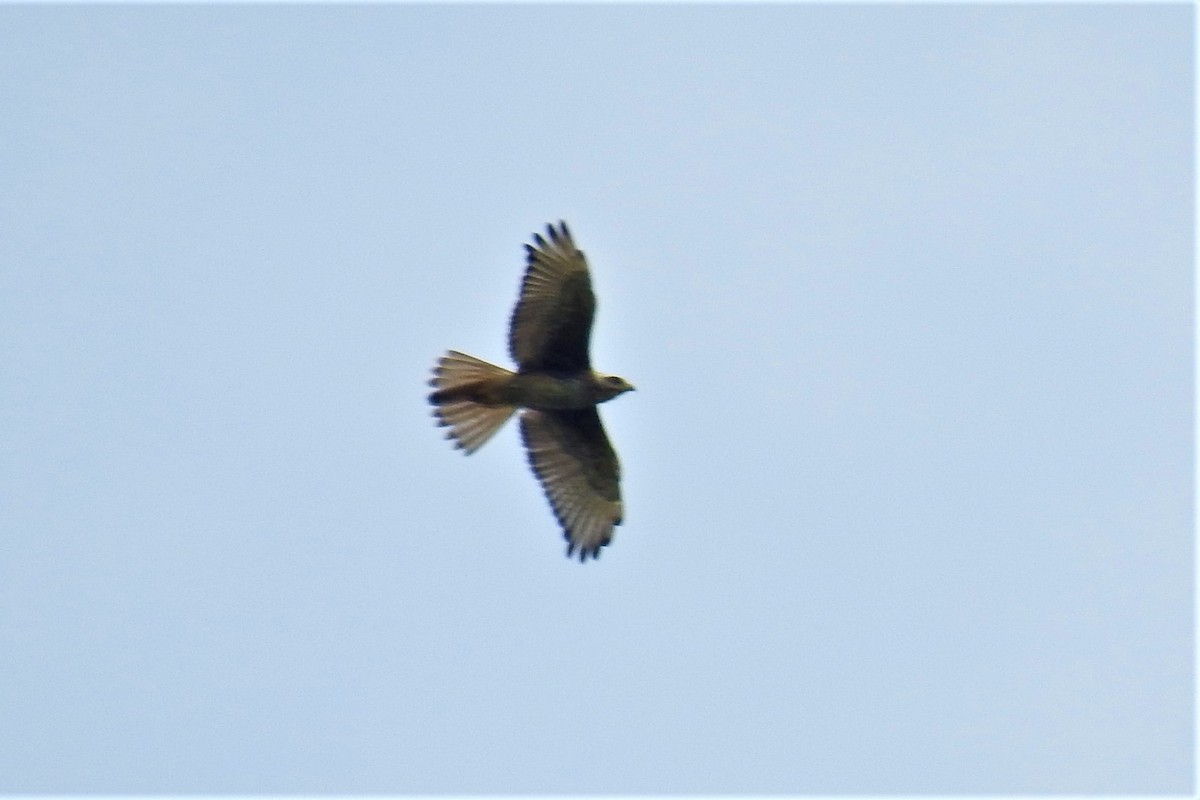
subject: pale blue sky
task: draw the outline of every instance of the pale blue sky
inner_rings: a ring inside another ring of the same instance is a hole
[[[1192,789],[1193,13],[1190,4],[1145,6],[391,7],[0,7],[0,792],[383,792],[1186,793]],[[505,329],[530,232],[563,217],[590,258],[600,301],[593,360],[639,386],[602,410],[624,466],[627,521],[598,563],[571,562],[511,426],[470,459],[450,449],[428,415],[425,381],[436,357],[450,346],[506,364]]]

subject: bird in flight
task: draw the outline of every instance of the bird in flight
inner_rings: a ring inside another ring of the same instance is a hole
[[[575,245],[566,224],[560,221],[557,228],[548,224],[546,238],[534,233],[534,245],[526,244],[527,265],[519,297],[510,321],[509,351],[518,368],[516,373],[457,351],[448,351],[434,367],[429,398],[439,425],[450,428],[446,436],[468,454],[477,451],[519,408],[521,433],[531,468],[540,482],[567,541],[568,558],[578,551],[580,561],[599,556],[600,549],[611,542],[614,527],[623,521],[618,458],[603,429],[596,406],[635,388],[622,378],[595,372],[590,363],[589,344],[596,303],[585,256]]]

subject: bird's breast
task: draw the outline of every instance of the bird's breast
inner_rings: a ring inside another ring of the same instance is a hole
[[[595,405],[595,400],[589,383],[583,377],[564,377],[538,373],[515,374],[510,385],[513,404],[540,410],[561,410],[587,408]]]

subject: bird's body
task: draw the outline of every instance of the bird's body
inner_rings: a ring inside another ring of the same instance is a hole
[[[448,426],[455,445],[470,454],[480,447],[520,408],[521,427],[531,466],[544,489],[568,541],[568,556],[578,549],[581,560],[598,556],[600,548],[611,542],[613,526],[621,524],[623,512],[619,488],[619,464],[600,422],[595,406],[634,388],[621,378],[598,373],[591,368],[588,350],[595,303],[585,256],[575,246],[565,223],[547,227],[549,240],[535,234],[535,246],[527,245],[528,265],[510,327],[510,350],[519,367],[516,373],[457,351],[449,351],[436,365],[429,398],[440,425]]]
[[[457,388],[436,391],[429,397],[434,404],[443,405],[448,401],[465,400],[487,406],[511,406],[547,411],[574,410],[588,408],[611,399],[627,389],[623,387],[619,389],[607,381],[612,377],[593,373],[586,375],[511,372],[497,367],[497,372],[482,380],[477,380]],[[465,355],[451,350],[452,355],[461,357]]]

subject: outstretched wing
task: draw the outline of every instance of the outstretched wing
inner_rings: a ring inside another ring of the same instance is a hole
[[[528,263],[519,298],[511,318],[509,343],[511,356],[523,372],[544,371],[574,373],[590,370],[589,343],[595,308],[595,300],[584,254],[576,248],[566,224],[560,221],[558,229],[551,225],[547,226],[548,239],[534,234],[535,245],[526,245]]]
[[[598,557],[600,548],[609,544],[613,535],[613,528],[622,522],[623,509],[620,497],[618,459],[604,432],[597,410],[593,408],[554,412],[526,410],[521,415],[521,431],[532,469],[539,480],[568,542],[568,557],[578,549],[581,562],[589,556]]]

